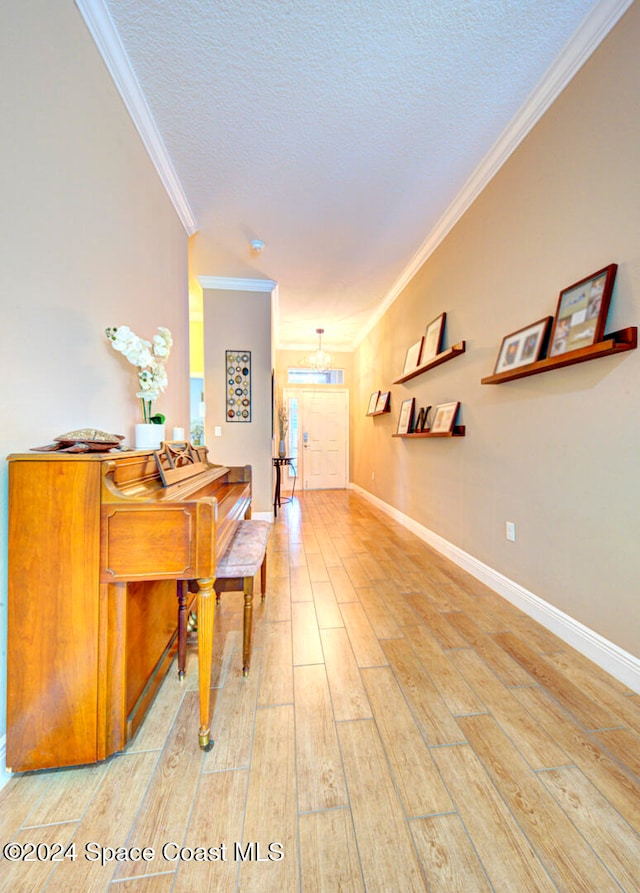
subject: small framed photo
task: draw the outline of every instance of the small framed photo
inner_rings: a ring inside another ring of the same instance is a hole
[[[549,316],[504,337],[501,346],[495,366],[494,374],[507,371],[536,361],[544,355],[548,341],[548,337],[553,318]]]
[[[403,371],[403,375],[413,371],[420,363],[423,344],[424,340],[424,336],[423,336],[407,350]]]
[[[367,415],[370,415],[376,411],[378,399],[380,395],[380,391],[379,390],[372,393],[370,398],[368,407],[367,411]]]
[[[446,313],[443,312],[427,326],[424,339],[424,343],[421,358],[421,363],[425,363],[442,352],[444,334],[444,330],[446,319]]]
[[[415,406],[415,398],[408,398],[402,402],[400,412],[397,430],[397,434],[405,434],[410,433],[412,429]]]
[[[556,356],[594,344],[602,340],[617,268],[617,264],[612,264],[561,291],[551,337],[549,357]]]
[[[459,402],[451,402],[446,404],[442,404],[435,407],[434,416],[430,431],[431,434],[435,434],[452,433],[454,428],[460,404]]]
[[[390,401],[390,390],[385,392],[379,392],[379,394],[375,408],[374,412],[383,412],[389,409]]]

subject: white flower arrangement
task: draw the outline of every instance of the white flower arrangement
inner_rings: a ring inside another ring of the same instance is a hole
[[[167,387],[168,380],[164,364],[168,359],[173,342],[170,331],[163,327],[158,327],[158,332],[150,342],[137,336],[128,326],[120,326],[106,328],[106,336],[111,342],[114,349],[123,354],[130,363],[137,367],[138,381],[140,389],[136,395],[142,402],[144,423],[156,422],[161,424],[165,419],[160,415],[152,416],[152,404]]]

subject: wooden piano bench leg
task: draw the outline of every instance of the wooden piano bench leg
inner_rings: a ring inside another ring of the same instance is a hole
[[[213,743],[210,737],[210,697],[215,611],[215,600],[212,596],[214,582],[212,578],[198,579],[198,673],[200,716],[199,743],[201,749],[208,751],[212,749]]]
[[[260,568],[261,595],[262,602],[263,600],[264,602],[266,595],[267,565],[267,556],[265,551],[264,558]]]
[[[243,632],[243,676],[248,677],[250,668],[253,612],[253,577],[244,577],[243,581],[244,605]]]

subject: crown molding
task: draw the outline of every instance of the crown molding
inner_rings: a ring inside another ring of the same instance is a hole
[[[275,281],[266,279],[236,278],[208,276],[199,276],[198,281],[203,289],[210,289],[236,291],[263,292],[272,292],[278,287]]]
[[[489,183],[631,5],[635,0],[601,0],[590,12],[569,42],[561,56],[554,63],[494,145],[475,170],[444,214],[436,224],[368,322],[358,338],[354,348],[361,343],[470,206]]]
[[[108,11],[102,0],[75,0],[76,5],[92,37],[167,192],[188,236],[194,235],[198,226],[167,151],[125,50]]]
[[[198,281],[202,289],[271,293],[273,326],[277,327],[278,309],[278,284],[272,280],[229,278],[225,277],[199,276]],[[195,323],[202,323],[204,319],[204,309],[201,301],[197,308],[190,307],[189,314],[189,321]]]

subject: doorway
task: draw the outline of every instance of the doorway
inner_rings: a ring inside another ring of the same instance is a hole
[[[312,389],[288,389],[283,392],[289,407],[290,428],[289,452],[296,460],[299,485],[304,489],[345,489],[348,481],[348,390],[340,388]]]

